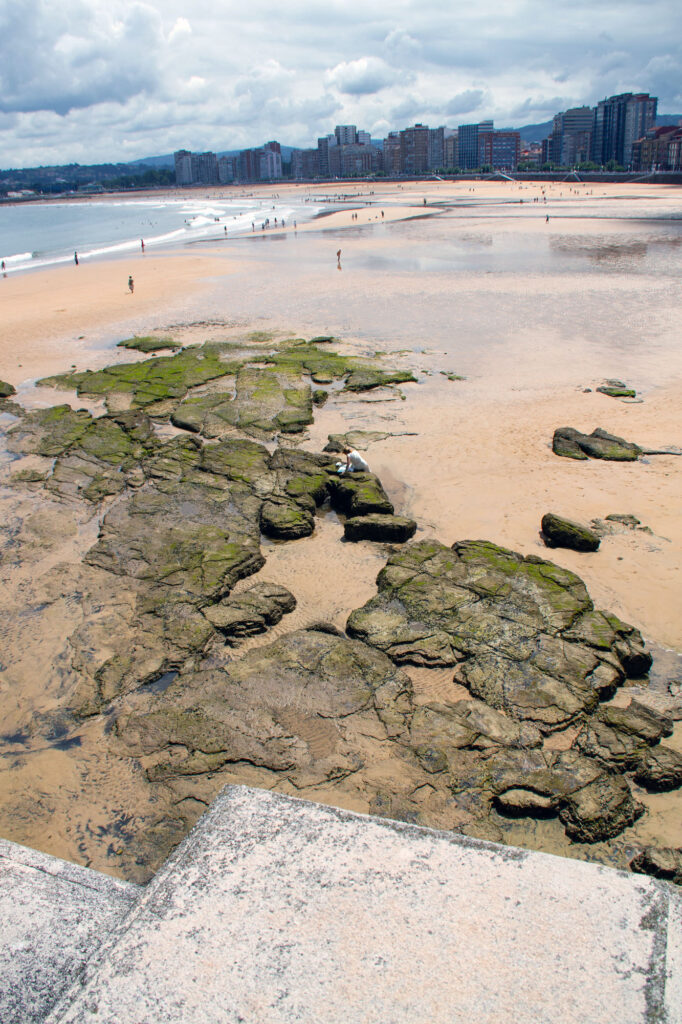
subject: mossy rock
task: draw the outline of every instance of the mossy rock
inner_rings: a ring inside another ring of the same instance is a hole
[[[344,524],[344,537],[350,541],[368,540],[378,542],[403,543],[409,540],[415,533],[417,526],[416,521],[406,517],[374,513],[347,519]]]
[[[241,481],[252,486],[267,473],[270,454],[264,446],[254,441],[235,438],[212,445],[206,445],[201,452],[200,467],[209,472],[234,481]]]
[[[164,704],[120,715],[116,724],[117,736],[134,755],[161,754],[179,745],[186,749],[183,756],[154,761],[153,780],[217,771],[221,765],[245,763],[285,774],[297,788],[339,781],[362,768],[368,735],[387,739],[405,735],[412,706],[410,679],[379,652],[347,638],[312,629],[292,632],[231,662],[223,669],[184,673],[164,693]]]
[[[16,390],[14,386],[7,382],[0,380],[0,399],[4,399],[12,396],[16,394]]]
[[[561,547],[583,552],[590,552],[597,551],[600,545],[600,537],[588,527],[552,513],[547,513],[542,517],[541,528],[544,542],[549,547]]]
[[[49,456],[57,456],[65,452],[74,444],[81,440],[94,421],[90,413],[85,410],[74,411],[68,404],[28,412],[18,423],[13,425],[7,432],[7,446],[11,452],[23,454],[35,454]]]
[[[643,453],[641,447],[609,433],[600,428],[595,429],[591,434],[587,435],[568,427],[562,427],[555,431],[553,439],[553,450],[557,455],[577,459],[594,458],[615,461],[636,461]]]
[[[112,365],[101,370],[64,374],[44,379],[38,383],[64,388],[75,388],[78,394],[106,397],[113,393],[130,395],[134,407],[145,407],[166,399],[180,399],[192,388],[218,378],[235,374],[247,359],[239,356],[240,350],[234,344],[207,344],[203,346],[191,346],[183,349],[173,356],[163,356],[135,363]]]
[[[610,397],[619,398],[636,398],[636,390],[627,386],[622,382],[608,382],[596,388],[597,392],[604,394]]]
[[[540,559],[524,557],[485,541],[458,542],[449,548],[432,539],[409,544],[392,555],[377,579],[379,594],[349,616],[347,633],[379,647],[398,662],[446,666],[461,662],[460,677],[476,697],[518,719],[533,722],[546,732],[561,728],[597,707],[601,692],[618,684],[627,675],[619,647],[628,638],[605,619],[601,638],[611,637],[608,650],[579,642],[579,633],[570,630],[594,609],[583,583],[576,575]],[[632,635],[635,650],[642,644],[635,630]]]
[[[354,392],[363,392],[376,388],[410,382],[418,383],[411,370],[386,370],[366,367],[354,370],[348,376],[345,383],[344,390]]]
[[[117,343],[117,347],[127,348],[126,349],[139,351],[146,354],[163,350],[178,350],[183,346],[169,337],[140,336],[133,336],[132,338],[126,339]]]
[[[265,632],[268,627],[277,624],[285,614],[293,611],[296,606],[296,598],[285,588],[275,584],[263,582],[256,584],[237,595],[233,595],[223,599],[219,604],[204,609],[204,615],[218,631],[230,640]]]
[[[341,476],[330,476],[329,481],[330,497],[333,508],[350,517],[359,516],[375,513],[393,515],[394,509],[379,480],[373,473],[346,473]]]
[[[317,388],[312,391],[312,399],[314,406],[320,407],[324,405],[328,399],[329,393],[325,389]]]
[[[282,496],[274,496],[263,502],[260,514],[260,529],[267,537],[286,540],[291,540],[311,535],[314,530],[314,514],[296,501]]]

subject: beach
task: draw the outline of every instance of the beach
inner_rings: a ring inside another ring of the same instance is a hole
[[[638,628],[655,656],[652,678],[660,688],[682,678],[682,522],[680,515],[682,457],[652,454],[632,463],[557,458],[551,447],[555,428],[569,426],[588,433],[599,427],[648,449],[682,448],[682,354],[678,340],[682,285],[682,194],[679,189],[645,184],[603,185],[431,181],[341,188],[320,218],[276,230],[9,276],[1,281],[0,378],[17,387],[17,401],[30,410],[64,402],[102,414],[104,405],[35,384],[43,376],[142,359],[115,344],[131,335],[170,335],[183,345],[260,336],[277,339],[334,335],[338,351],[356,356],[380,356],[415,375],[418,382],[361,394],[332,393],[299,443],[307,452],[321,452],[330,434],[359,430],[384,433],[363,451],[399,513],[416,519],[419,538],[488,540],[522,554],[547,558],[582,577],[595,604]],[[74,748],[45,744],[6,742],[0,784],[0,833],[116,874],[116,858],[95,832],[128,806],[142,817],[151,797],[134,782],[139,769],[127,762],[114,764],[99,751],[103,723],[90,719]],[[322,516],[313,535],[297,542],[264,544],[265,566],[256,577],[289,587],[298,607],[269,633],[273,638],[321,619],[343,630],[348,614],[372,596],[386,551],[367,543],[341,545],[338,519]],[[18,567],[6,558],[1,572],[9,597],[4,607],[38,607],[44,580],[56,564],[76,564],[97,537],[101,513],[77,511],[5,485],[0,495],[12,536],[33,544],[33,559]],[[59,707],[61,679],[41,670],[58,653],[81,611],[52,597],[38,636],[25,623],[5,619],[4,642],[11,649],[11,682],[0,689],[7,734],[30,732],[31,715],[52,713]],[[594,554],[545,547],[539,521],[549,511],[586,524],[613,514],[635,516],[638,527],[613,527]],[[649,815],[636,826],[642,837],[682,846],[680,793],[648,796]],[[425,704],[452,692],[452,672],[413,671],[416,702]],[[608,379],[620,379],[638,392],[634,400],[616,400],[595,390]],[[321,187],[280,185],[278,195],[304,194],[321,206],[334,194]],[[538,825],[531,841],[554,851],[557,842]],[[64,524],[58,543],[47,524],[52,515]],[[682,752],[680,725],[667,743]],[[335,800],[323,787],[310,797]],[[329,586],[330,565],[337,568],[336,584]],[[18,465],[3,461],[5,478]],[[347,804],[364,811],[361,798]]]

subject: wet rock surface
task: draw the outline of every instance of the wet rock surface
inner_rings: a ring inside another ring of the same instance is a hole
[[[547,513],[542,517],[541,530],[544,542],[549,547],[563,547],[579,551],[597,551],[600,544],[600,537],[588,527],[552,513]]]
[[[217,604],[208,607],[204,612],[205,616],[214,627],[228,639],[241,637],[265,632],[267,628],[279,622],[284,614],[293,611],[296,605],[296,598],[284,587],[267,583],[259,583],[236,595],[225,598]]]
[[[601,428],[595,429],[589,436],[569,427],[562,427],[555,430],[552,446],[555,454],[561,456],[578,460],[584,460],[591,458],[615,461],[635,461],[641,457],[643,450],[636,444],[610,434]]]
[[[641,851],[630,861],[630,867],[633,872],[645,874],[658,878],[667,880],[682,886],[682,849],[676,848],[663,848],[651,846]]]
[[[19,640],[42,626],[53,629],[56,654],[35,667],[59,694],[60,712],[37,712],[16,740],[78,744],[85,729],[99,729],[103,755],[125,766],[142,813],[116,807],[97,840],[83,829],[79,850],[107,841],[107,865],[142,882],[227,781],[243,782],[500,841],[543,822],[574,843],[598,845],[603,859],[617,857],[612,844],[643,812],[630,783],[657,793],[681,785],[681,756],[660,742],[671,731],[668,718],[635,701],[626,710],[604,705],[627,678],[645,675],[652,661],[637,630],[594,606],[579,576],[539,558],[526,558],[485,541],[417,541],[393,553],[379,575],[377,595],[349,616],[346,636],[330,624],[281,632],[297,600],[282,581],[244,585],[265,563],[263,535],[281,542],[315,534],[318,512],[328,504],[344,518],[345,536],[405,544],[417,523],[396,514],[379,478],[371,473],[336,474],[336,451],[346,443],[363,448],[389,433],[355,430],[331,437],[325,453],[313,453],[291,446],[312,415],[311,381],[348,382],[352,388],[382,387],[390,376],[314,343],[289,341],[279,346],[217,344],[53,380],[105,398],[109,412],[102,417],[64,405],[19,415],[7,434],[10,451],[35,462],[9,477],[13,488],[41,506],[24,529],[9,523],[5,562],[26,575],[34,563],[43,572],[38,588],[24,584]],[[438,700],[418,695],[404,665],[448,672],[452,683]],[[64,563],[55,556],[62,535],[72,537],[79,557]],[[170,421],[185,432],[172,437],[159,435],[159,421]],[[274,626],[276,640],[256,637]]]
[[[416,521],[406,517],[375,513],[368,514],[347,519],[344,524],[344,535],[347,540],[353,541],[368,540],[382,542],[404,543],[415,534],[417,527]]]
[[[607,380],[602,385],[597,387],[596,391],[610,397],[619,398],[636,398],[636,390],[630,387],[622,381],[616,380]]]

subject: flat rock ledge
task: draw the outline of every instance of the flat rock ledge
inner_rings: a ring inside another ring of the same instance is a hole
[[[363,516],[351,517],[344,522],[344,535],[346,540],[353,541],[369,540],[371,541],[401,543],[405,542],[415,535],[417,527],[416,521],[406,517],[376,513]]]

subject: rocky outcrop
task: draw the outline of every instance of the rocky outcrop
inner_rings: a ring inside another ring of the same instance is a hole
[[[204,614],[213,627],[229,639],[233,639],[265,632],[267,628],[279,622],[285,614],[293,611],[296,606],[296,598],[285,588],[275,584],[263,582],[255,585],[237,595],[230,596],[204,610]]]
[[[347,633],[383,650],[397,663],[453,666],[455,680],[467,687],[476,699],[451,705],[430,705],[414,711],[410,744],[424,772],[446,778],[454,799],[484,819],[495,809],[504,816],[557,816],[573,842],[593,843],[615,837],[638,818],[643,810],[632,794],[625,775],[652,763],[661,737],[670,733],[670,721],[633,701],[628,709],[599,705],[635,670],[651,663],[638,632],[607,613],[595,611],[580,578],[536,557],[527,558],[483,541],[456,542],[451,548],[432,540],[415,542],[393,554],[377,579],[379,594],[348,618]],[[540,749],[541,736],[566,729],[577,725],[566,750]],[[664,753],[662,763],[673,778],[674,767]]]
[[[0,399],[5,399],[10,397],[16,394],[16,390],[14,386],[7,382],[0,380]]]
[[[580,460],[591,458],[615,461],[636,461],[644,453],[640,446],[608,433],[600,428],[595,429],[591,434],[587,435],[569,427],[562,427],[555,430],[552,447],[555,454],[565,457]]]
[[[218,670],[187,673],[177,678],[166,692],[163,707],[119,716],[115,730],[128,749],[138,756],[155,755],[146,772],[155,781],[213,771],[228,764],[248,764],[283,774],[298,788],[343,779],[364,767],[365,735],[375,735],[384,742],[406,735],[411,707],[411,680],[382,653],[355,641],[316,630],[302,630],[287,635]],[[168,755],[179,746],[184,752],[180,757]]]
[[[636,782],[650,791],[667,791],[679,788],[682,784],[682,755],[677,751],[664,745],[657,745],[646,751],[639,761],[634,776]]]
[[[630,861],[630,868],[633,872],[645,874],[672,882],[678,885],[682,885],[682,848],[665,848],[650,846],[641,851]]]
[[[595,611],[582,581],[572,573],[534,557],[527,558],[484,541],[463,541],[449,548],[434,540],[417,541],[392,556],[378,578],[378,595],[348,617],[347,632],[382,649],[396,661],[427,665],[458,665],[458,678],[479,698],[517,718],[534,722],[545,731],[563,728],[584,713],[588,713],[630,673],[632,662],[643,649],[641,638],[631,627]]]
[[[564,518],[552,513],[547,513],[542,517],[541,528],[543,540],[548,547],[562,547],[585,552],[598,550],[600,543],[600,539],[594,531],[583,525]]]
[[[375,513],[346,519],[344,526],[344,535],[347,540],[352,541],[368,540],[382,542],[402,543],[407,541],[415,534],[417,526],[416,521],[406,517]]]
[[[386,515],[393,515],[394,509],[379,480],[373,473],[354,472],[329,477],[329,488],[331,504],[334,509],[349,517],[364,516],[375,513]]]

